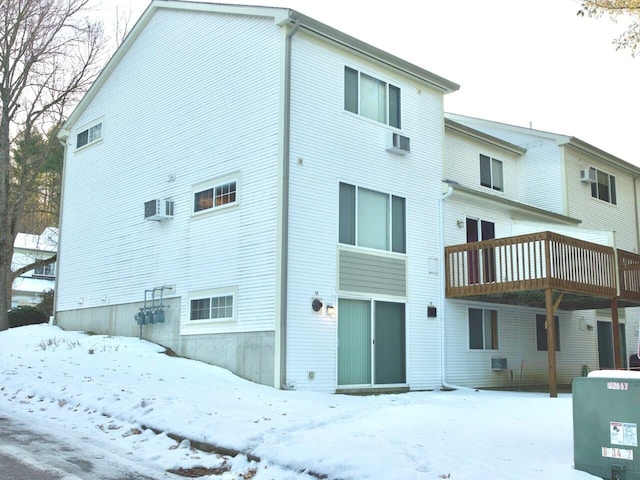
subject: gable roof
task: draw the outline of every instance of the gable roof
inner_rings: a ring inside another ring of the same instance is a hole
[[[487,143],[519,155],[526,153],[526,148],[514,144],[494,136],[455,121],[449,118],[445,118],[445,128],[449,130],[457,132],[485,143]]]
[[[151,19],[156,11],[161,9],[174,10],[183,10],[273,18],[274,23],[279,26],[296,25],[331,41],[347,47],[427,83],[444,93],[449,93],[459,89],[459,85],[347,34],[291,9],[276,7],[266,7],[177,0],[152,0],[127,36],[110,59],[96,80],[68,118],[58,136],[62,140],[69,136],[71,128],[91,101]]]
[[[477,201],[487,202],[499,205],[513,215],[520,215],[525,214],[531,217],[537,217],[539,221],[546,221],[560,224],[571,225],[579,225],[583,220],[554,212],[531,205],[477,190],[469,187],[464,186],[453,180],[443,180],[443,183],[450,186],[454,192],[458,193],[464,196],[473,198]]]
[[[570,146],[576,149],[599,158],[627,171],[635,176],[640,176],[640,167],[634,165],[582,140],[577,137],[560,134],[524,127],[473,117],[450,113],[445,113],[445,118],[448,120],[479,128],[483,126],[492,127],[514,132],[546,139],[554,142],[559,146]]]
[[[19,250],[30,250],[48,252],[56,252],[58,240],[58,227],[48,227],[40,234],[17,233],[14,243],[14,249]]]

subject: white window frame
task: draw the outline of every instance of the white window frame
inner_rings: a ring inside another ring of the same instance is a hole
[[[495,352],[500,350],[500,324],[498,311],[494,309],[480,308],[468,308],[468,335],[469,349],[472,351],[491,351]],[[471,310],[479,311],[481,312],[482,330],[482,348],[475,348],[471,347],[471,330],[469,325],[471,321]],[[487,341],[488,337],[493,338],[492,331],[492,316],[495,312],[495,316],[496,340],[497,344],[494,349],[493,346],[487,346]]]
[[[407,202],[406,197],[396,195],[345,182],[339,182],[338,201],[338,240],[340,244],[403,255],[407,253]],[[362,192],[386,197],[385,220],[386,224],[384,241],[385,247],[367,245],[362,241],[361,232],[369,227],[368,223],[363,223],[361,216],[361,196]],[[350,219],[349,226],[354,230],[343,237],[342,229],[346,227],[347,223],[343,224],[341,218],[342,212],[341,196],[342,186],[353,188],[355,195],[353,205],[354,209],[350,211]],[[397,218],[394,214],[394,198],[402,202],[402,218]],[[401,239],[396,236],[397,232],[402,232]],[[346,237],[352,237],[347,240]]]
[[[591,197],[613,205],[617,205],[617,189],[615,176],[604,171],[590,166],[590,170],[595,172],[596,182],[591,184]],[[606,186],[606,196],[609,198],[603,198],[604,194],[600,190],[600,185]],[[607,183],[605,184],[600,182],[600,176],[606,176]]]
[[[227,329],[237,324],[238,296],[238,289],[235,285],[234,287],[216,288],[189,292],[187,296],[184,316],[181,325],[181,334],[203,334],[217,332],[221,329]],[[213,299],[221,299],[231,297],[232,303],[232,315],[227,317],[221,317],[213,318],[211,314],[212,307],[211,303]],[[209,299],[209,317],[205,319],[191,319],[191,309],[192,301]]]
[[[82,150],[103,140],[104,136],[104,123],[103,119],[98,119],[83,127],[76,133],[75,138],[76,150]],[[87,137],[87,142],[82,145],[78,145],[78,140],[79,136],[85,133],[86,131]]]
[[[481,153],[479,154],[480,168],[480,182],[481,186],[500,192],[504,192],[504,163],[503,161]],[[489,169],[488,174],[490,178],[490,184],[486,185],[482,183],[482,163],[483,157],[488,161]]]
[[[191,197],[191,211],[193,216],[197,216],[219,211],[239,205],[240,201],[241,178],[239,173],[236,173],[197,184],[192,186]],[[216,206],[216,189],[235,183],[235,196],[234,200]],[[207,191],[212,190],[211,206],[196,211],[196,195]]]
[[[402,89],[398,86],[369,73],[361,71],[360,69],[345,65],[344,104],[345,110],[373,121],[379,122],[390,126],[394,128],[401,129],[402,123]],[[375,119],[372,115],[363,114],[363,95],[362,80],[364,77],[384,87],[384,118],[380,119],[378,115]],[[348,70],[357,75],[356,92],[347,92],[349,86],[346,79]],[[392,115],[392,90],[397,93],[396,104],[397,112]],[[356,105],[351,105],[347,98],[349,94],[355,94]],[[392,120],[393,116],[397,117],[394,123]]]
[[[33,270],[32,276],[41,278],[43,277],[47,277],[52,278],[50,277],[55,277],[55,268],[56,262],[53,263],[40,267],[39,267]],[[38,272],[39,269],[41,269],[41,272]]]

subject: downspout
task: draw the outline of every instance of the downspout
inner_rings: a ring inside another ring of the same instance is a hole
[[[634,206],[635,218],[636,240],[636,253],[640,253],[640,229],[638,213],[638,205],[637,188],[637,184],[638,176],[634,176],[633,182],[634,194]]]
[[[300,27],[300,22],[297,18],[293,27],[286,35],[285,54],[284,95],[283,130],[283,147],[282,160],[283,164],[282,195],[281,249],[280,302],[280,330],[279,334],[280,352],[279,358],[280,366],[280,379],[279,384],[281,389],[290,389],[286,382],[287,325],[288,287],[288,269],[289,195],[290,157],[291,103],[291,49],[292,39]]]
[[[56,248],[56,261],[57,265],[54,283],[53,313],[53,317],[48,320],[53,325],[57,324],[56,317],[57,312],[59,273],[62,230],[62,217],[64,202],[64,191],[67,163],[67,155],[68,151],[67,146],[70,131],[66,130],[61,130],[58,135],[59,140],[63,148],[63,165],[61,183],[60,199],[58,223],[58,238]]]
[[[446,316],[446,295],[445,293],[446,287],[444,279],[441,284],[441,321],[441,382],[442,388],[455,390],[466,389],[470,389],[470,387],[455,385],[448,383],[446,379],[446,326],[445,322]],[[448,184],[447,192],[441,195],[439,202],[440,245],[439,246],[441,255],[444,257],[445,244],[444,213],[444,201],[453,195],[453,186]],[[444,272],[446,262],[443,262],[442,268],[443,274],[446,280],[446,272]]]

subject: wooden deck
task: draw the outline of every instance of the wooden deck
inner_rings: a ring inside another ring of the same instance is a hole
[[[445,247],[445,267],[446,285],[445,290],[447,298],[463,298],[467,300],[544,308],[546,312],[550,397],[556,397],[558,393],[556,373],[554,314],[558,310],[611,309],[615,369],[620,367],[620,339],[618,325],[618,307],[640,306],[640,255],[546,231],[538,233],[464,244]]]
[[[495,303],[511,304],[545,308],[545,289],[563,293],[560,309],[565,310],[611,308],[611,300],[617,298],[619,307],[640,305],[640,255],[546,231],[537,233],[445,247],[446,298],[464,298]]]

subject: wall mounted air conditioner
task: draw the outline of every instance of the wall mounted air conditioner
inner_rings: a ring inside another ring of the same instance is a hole
[[[173,218],[174,206],[173,201],[164,199],[154,199],[144,203],[144,219],[152,221],[161,221]]]
[[[596,176],[596,171],[590,168],[586,168],[588,169],[581,169],[580,172],[580,180],[583,182],[590,183],[594,183],[597,181]]]
[[[387,137],[387,141],[386,150],[390,152],[399,154],[404,155],[410,153],[410,141],[409,137],[403,136],[397,133],[389,132]]]
[[[491,369],[494,371],[499,371],[506,370],[507,366],[507,359],[505,358],[498,357],[495,357],[491,358]]]

